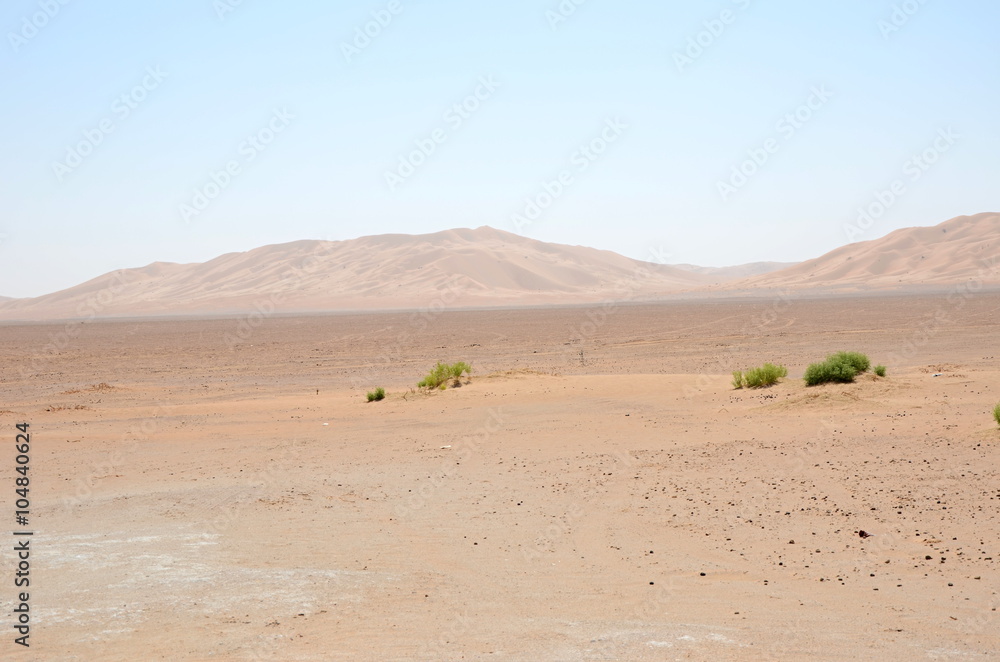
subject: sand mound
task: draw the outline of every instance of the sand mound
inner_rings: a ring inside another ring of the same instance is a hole
[[[736,288],[791,288],[874,289],[918,285],[943,285],[974,280],[993,284],[1000,283],[1000,213],[983,213],[972,216],[961,216],[935,226],[900,229],[880,239],[849,244],[819,257],[779,271],[748,279],[732,286]]]
[[[224,255],[203,264],[157,263],[107,274],[70,289],[35,298],[0,302],[0,319],[35,319],[113,317],[144,315],[215,314],[258,312],[326,311],[352,309],[426,309],[431,311],[460,306],[507,306],[652,298],[712,282],[708,277],[671,267],[638,261],[610,252],[583,247],[549,244],[487,227],[459,229],[424,235],[380,235],[345,241],[300,241]]]
[[[607,301],[645,301],[677,296],[716,296],[763,289],[810,289],[818,291],[882,290],[915,286],[941,286],[959,283],[1000,284],[1000,214],[988,213],[956,218],[934,227],[901,229],[881,239],[848,245],[815,259],[774,271],[780,263],[756,263],[726,268],[658,265],[591,248],[546,243],[486,227],[450,230],[426,235],[389,234],[344,241],[299,241],[224,255],[202,264],[157,263],[107,274],[72,288],[36,298],[0,300],[0,320],[84,319],[160,315],[233,315],[387,309],[424,310],[434,314],[450,307],[513,307],[554,304],[583,304]]]

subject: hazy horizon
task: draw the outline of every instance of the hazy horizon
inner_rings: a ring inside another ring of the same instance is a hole
[[[1000,17],[1000,6],[972,0],[944,5],[917,0],[811,6],[785,1],[726,0],[710,4],[522,0],[496,7],[391,0],[333,8],[308,0],[278,7],[227,0],[186,0],[167,6],[102,7],[55,0],[14,1],[0,9],[8,104],[1,109],[6,149],[0,159],[0,296],[29,297],[64,289],[108,272],[157,262],[203,262],[226,253],[303,239],[343,240],[386,233],[418,234],[485,225],[548,242],[606,249],[637,259],[720,267],[763,261],[798,262],[905,227],[935,225],[954,217],[1000,209],[996,85],[1000,48],[990,31]]]

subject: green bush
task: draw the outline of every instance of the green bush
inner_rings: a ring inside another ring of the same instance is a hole
[[[869,370],[871,364],[869,359],[866,355],[856,352],[839,352],[826,358],[828,361],[832,360],[841,363],[845,363],[851,365],[855,370],[858,375]]]
[[[788,373],[787,368],[769,363],[765,363],[762,367],[756,368],[752,368],[744,372],[737,371],[733,373],[733,382],[734,388],[742,388],[745,386],[749,388],[760,388],[773,385],[780,379],[786,377]]]
[[[858,372],[849,364],[826,361],[826,362],[810,364],[805,372],[804,377],[807,386],[812,386],[832,382],[840,382],[844,383],[853,382]]]
[[[447,387],[447,381],[452,380],[455,386],[460,385],[460,380],[463,374],[471,374],[472,369],[470,365],[463,361],[452,364],[438,362],[434,368],[418,383],[418,387],[422,388],[433,389],[437,388],[443,390]]]
[[[886,366],[882,365],[877,365],[872,371],[879,377],[885,377],[887,372]]]
[[[380,401],[385,398],[385,391],[383,387],[377,387],[375,390],[367,393],[367,402]]]
[[[824,362],[812,364],[807,368],[804,377],[807,387],[830,382],[846,383],[853,382],[857,375],[868,370],[870,366],[869,358],[863,354],[855,352],[840,352],[828,356]]]
[[[753,388],[759,388],[772,385],[778,382],[779,379],[787,377],[788,371],[784,366],[779,366],[769,363],[765,363],[762,367],[750,369],[743,376],[748,387]]]
[[[999,426],[1000,424],[1000,403],[999,403],[994,407],[993,412],[993,416]]]
[[[451,377],[455,380],[459,380],[463,374],[471,374],[472,369],[470,365],[463,361],[453,363],[450,368]]]
[[[733,372],[733,378],[732,382],[734,389],[742,389],[745,385],[744,379],[742,371],[737,370]]]

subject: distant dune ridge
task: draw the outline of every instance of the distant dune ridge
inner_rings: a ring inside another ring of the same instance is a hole
[[[118,270],[68,289],[35,298],[0,299],[0,320],[23,320],[201,314],[225,314],[382,309],[405,309],[581,303],[611,300],[649,300],[685,293],[689,296],[776,289],[858,290],[955,283],[977,278],[990,283],[1000,282],[1000,270],[996,266],[1000,245],[1000,214],[988,213],[956,218],[934,227],[900,229],[880,239],[847,245],[816,259],[790,266],[765,262],[722,268],[660,265],[631,259],[610,251],[542,242],[488,227],[457,229],[422,235],[385,234],[344,241],[299,241],[228,254],[200,264],[154,263],[142,268]]]
[[[880,289],[919,285],[944,285],[978,279],[993,284],[1000,281],[1000,213],[982,213],[971,216],[961,216],[932,227],[919,227],[900,229],[878,239],[846,245],[817,258],[774,272],[731,284],[732,288],[769,288]]]
[[[611,299],[640,299],[702,286],[711,279],[676,268],[633,260],[610,251],[546,243],[486,227],[458,229],[423,235],[386,234],[345,241],[302,241],[266,246],[243,253],[227,254],[201,264],[154,263],[143,268],[122,270],[49,295],[0,303],[0,317],[7,319],[48,319],[73,317],[234,313],[256,310],[301,311],[448,306],[523,305]]]

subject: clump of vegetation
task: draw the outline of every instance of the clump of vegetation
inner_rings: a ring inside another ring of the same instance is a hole
[[[448,382],[451,381],[453,386],[461,386],[461,376],[471,374],[472,370],[471,366],[463,361],[452,364],[438,362],[434,368],[417,384],[420,388],[445,390],[447,387]]]
[[[869,370],[871,364],[869,358],[864,354],[856,352],[839,352],[828,357],[827,360],[832,360],[850,365],[855,369],[857,374],[861,374]]]
[[[733,387],[739,389],[745,386],[749,388],[760,388],[776,384],[782,378],[787,377],[788,372],[787,368],[769,363],[765,363],[762,367],[752,368],[744,372],[736,371],[733,374]]]
[[[993,416],[999,426],[1000,424],[1000,403],[999,403],[994,407],[993,412]]]
[[[769,363],[765,363],[762,367],[750,369],[744,374],[744,378],[748,387],[753,388],[759,388],[772,385],[777,383],[779,379],[787,377],[788,373],[787,368]]]
[[[870,361],[866,355],[856,352],[838,352],[827,357],[824,362],[812,364],[807,368],[804,377],[807,386],[812,386],[820,384],[833,382],[840,383],[848,383],[853,382],[856,376],[867,371],[870,367]]]
[[[378,387],[373,391],[367,392],[367,402],[379,401],[383,400],[386,396],[385,391],[383,387]]]
[[[732,382],[734,389],[740,389],[744,387],[745,383],[742,371],[737,370],[733,372],[733,378]]]
[[[813,386],[821,384],[834,382],[845,383],[853,382],[858,372],[849,364],[826,361],[825,362],[812,364],[805,370],[804,378],[807,386]]]
[[[872,371],[879,377],[885,377],[887,372],[886,366],[882,365],[877,365]]]

